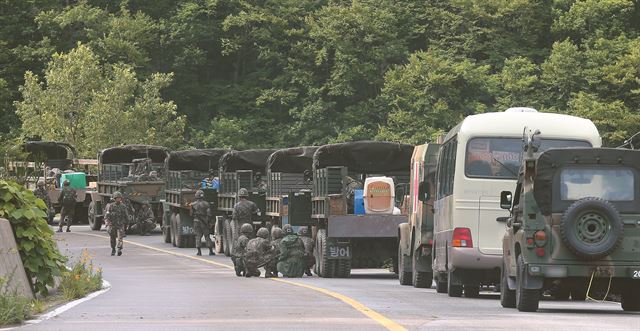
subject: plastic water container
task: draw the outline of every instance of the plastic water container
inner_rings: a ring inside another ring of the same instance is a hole
[[[392,214],[395,206],[395,192],[393,179],[389,177],[370,177],[365,179],[364,188],[364,206],[366,214]]]
[[[355,191],[354,189],[354,214],[357,215],[364,215],[365,213],[364,198],[363,199],[364,190],[360,189],[356,189]]]
[[[69,180],[70,184],[70,187],[76,189],[85,189],[87,184],[86,179],[86,174],[82,172],[77,172],[73,173],[63,173],[60,178],[60,187],[63,187],[63,184],[65,180]]]

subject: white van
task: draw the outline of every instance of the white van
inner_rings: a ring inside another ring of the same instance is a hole
[[[496,220],[505,220],[508,212],[499,208],[500,192],[514,188],[521,161],[523,146],[522,140],[524,128],[541,130],[542,150],[558,147],[601,147],[601,138],[596,127],[590,120],[566,115],[539,112],[530,108],[511,108],[504,112],[473,115],[467,117],[447,134],[439,153],[434,225],[433,268],[437,291],[441,293],[448,292],[449,296],[458,297],[464,292],[466,297],[477,297],[480,285],[498,285],[500,278],[500,268],[502,260],[502,240],[505,224]]]

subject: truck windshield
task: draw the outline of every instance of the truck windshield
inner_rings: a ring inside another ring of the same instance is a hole
[[[615,201],[633,201],[635,198],[634,194],[635,178],[633,170],[626,168],[613,168],[609,169],[595,168],[575,168],[566,168],[561,171],[561,181],[560,194],[562,200],[578,200],[587,197],[598,197],[606,200]]]
[[[467,149],[465,167],[466,177],[505,179],[516,179],[521,162],[523,153],[522,142],[521,138],[472,138],[467,144]],[[584,141],[570,140],[542,139],[540,152],[553,148],[584,147],[591,147],[590,143]]]

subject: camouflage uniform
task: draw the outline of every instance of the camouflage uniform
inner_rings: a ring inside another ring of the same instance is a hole
[[[195,243],[197,250],[197,255],[201,255],[201,241],[203,235],[209,250],[209,255],[215,255],[212,249],[213,245],[210,236],[210,228],[209,219],[211,215],[210,203],[204,200],[204,192],[199,189],[196,193],[196,201],[191,204],[191,213],[194,218],[193,225],[195,236]]]
[[[286,235],[285,236],[280,243],[280,254],[278,258],[277,269],[284,277],[302,277],[305,270],[305,264],[303,259],[305,253],[304,244],[300,238],[294,233],[290,225],[288,224],[283,227],[283,229]]]
[[[239,234],[240,227],[244,224],[249,223],[247,224],[252,224],[252,216],[258,214],[260,211],[255,203],[246,199],[248,196],[248,191],[243,188],[239,190],[238,196],[240,200],[234,207],[231,224],[232,238],[237,238]]]
[[[246,275],[246,271],[243,259],[246,249],[248,243],[253,232],[253,226],[250,224],[243,224],[241,228],[241,234],[238,238],[234,243],[232,259],[237,276]]]
[[[154,230],[156,226],[155,217],[153,211],[150,207],[148,203],[144,203],[138,212],[135,222],[131,227],[131,230],[138,231],[140,235],[145,235]]]
[[[52,211],[52,203],[47,190],[46,190],[44,181],[41,180],[37,182],[37,187],[33,192],[36,197],[44,201],[46,206],[47,218],[49,224],[52,224],[54,214]]]
[[[63,224],[64,226],[65,219],[67,219],[67,232],[70,232],[70,227],[73,221],[75,214],[75,209],[77,193],[74,189],[70,188],[68,180],[65,180],[63,189],[59,197],[58,203],[62,205],[58,232],[62,232]]]
[[[268,239],[269,233],[265,227],[258,230],[256,238],[249,240],[246,247],[246,251],[243,258],[246,271],[245,277],[260,276],[260,271],[257,269],[268,264],[274,257],[274,250]]]
[[[315,263],[314,251],[315,243],[313,239],[309,235],[307,228],[304,227],[299,229],[298,234],[304,245],[304,251],[305,273],[307,276],[311,276],[311,269]]]
[[[272,238],[271,244],[274,250],[274,257],[265,267],[266,272],[266,276],[278,277],[277,264],[277,259],[280,254],[280,243],[284,234],[281,228],[274,226],[271,230],[271,240]]]
[[[122,254],[125,225],[128,223],[129,213],[127,206],[122,202],[116,201],[109,206],[108,211],[105,216],[107,230],[110,236],[110,242],[112,250],[111,256],[115,254],[116,244],[117,242],[118,256]],[[114,195],[115,199],[120,198],[123,196],[117,191]]]

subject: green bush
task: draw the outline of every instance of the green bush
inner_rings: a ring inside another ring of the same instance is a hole
[[[99,290],[102,285],[102,270],[99,268],[94,268],[91,257],[85,249],[80,260],[76,262],[70,270],[63,272],[59,288],[66,300],[71,300],[81,298],[92,292]]]
[[[20,296],[17,292],[6,287],[6,280],[0,276],[0,326],[20,323],[31,316],[31,311],[32,305],[30,300],[24,297]]]
[[[34,292],[44,295],[48,295],[48,287],[54,286],[54,277],[60,276],[65,266],[66,258],[60,254],[53,237],[53,232],[46,222],[46,207],[43,201],[35,197],[32,192],[24,188],[15,182],[0,180],[0,217],[8,219],[14,231],[20,255]]]

